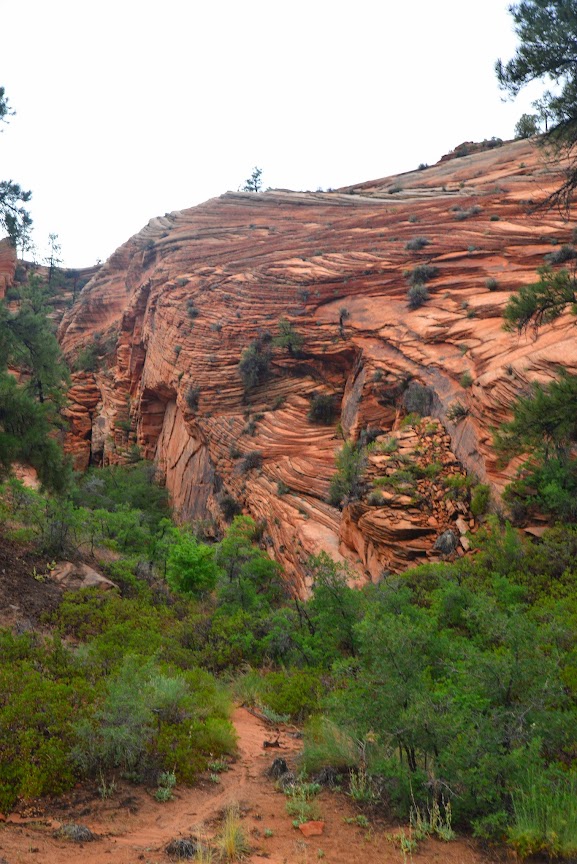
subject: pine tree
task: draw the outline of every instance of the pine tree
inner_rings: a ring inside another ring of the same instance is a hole
[[[524,0],[509,7],[516,33],[520,41],[515,56],[505,64],[499,59],[496,64],[496,73],[501,88],[514,98],[527,83],[535,80],[550,81],[557,85],[556,94],[546,91],[535,105],[540,115],[553,123],[547,134],[547,142],[569,158],[570,162],[563,185],[550,195],[544,203],[561,206],[567,213],[570,209],[572,194],[577,187],[577,6],[574,0]]]

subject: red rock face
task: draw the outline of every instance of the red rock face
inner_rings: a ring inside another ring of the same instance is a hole
[[[0,299],[4,298],[7,289],[13,284],[17,261],[16,249],[7,238],[0,240]]]
[[[420,458],[424,435],[434,438],[441,473],[462,471],[457,461],[499,491],[508,479],[495,465],[490,428],[508,417],[512,401],[534,378],[549,380],[559,364],[577,372],[574,320],[570,315],[532,335],[519,337],[503,332],[501,313],[510,292],[531,281],[553,241],[568,242],[571,228],[554,211],[529,215],[524,201],[541,198],[558,178],[538,149],[524,141],[444,162],[427,169],[331,193],[229,193],[200,206],[156,219],[118,250],[89,283],[60,326],[62,346],[70,356],[97,338],[109,345],[108,360],[96,374],[79,376],[72,390],[70,447],[79,463],[122,461],[134,444],[163,469],[175,508],[183,519],[223,517],[218,502],[224,493],[232,495],[253,517],[266,523],[264,538],[300,591],[306,590],[306,557],[322,550],[350,562],[361,578],[377,578],[383,568],[395,571],[433,555],[432,546],[443,529],[454,526],[457,538],[470,523],[470,513],[445,508],[443,494],[430,477],[414,497],[396,489],[377,507],[365,499],[340,511],[327,503],[328,487],[343,436],[356,436],[367,426],[389,433],[398,427],[397,398],[411,378],[430,389],[430,412],[445,428],[426,429],[423,423],[410,445]],[[282,316],[305,338],[301,357],[275,347],[269,381],[245,394],[237,366],[244,347],[267,330],[275,336]],[[431,298],[415,311],[408,308],[406,272],[421,264],[435,265],[438,274],[426,284]],[[307,418],[312,393],[332,393],[340,407],[340,427],[314,425]],[[243,471],[242,458],[253,450],[262,453],[262,468]],[[447,410],[458,400],[469,412],[458,424],[447,420]],[[394,469],[370,460],[369,478]],[[431,241],[419,251],[405,247],[418,236]],[[198,407],[186,394],[198,388]]]

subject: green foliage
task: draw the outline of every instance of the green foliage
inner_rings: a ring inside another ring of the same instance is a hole
[[[419,236],[408,241],[405,245],[405,249],[408,251],[420,251],[432,242],[427,238]]]
[[[0,470],[3,475],[9,473],[12,462],[17,460],[32,465],[37,471],[44,486],[56,490],[64,489],[69,479],[63,455],[57,439],[59,420],[57,409],[62,403],[62,388],[67,379],[56,340],[43,310],[45,298],[37,280],[32,280],[23,291],[19,311],[13,314],[0,301]],[[18,385],[14,377],[5,371],[9,362],[19,366],[23,370],[26,385]]]
[[[286,318],[281,318],[278,323],[279,332],[277,337],[273,340],[274,344],[280,347],[285,348],[290,356],[298,357],[302,354],[302,350],[304,343],[303,337]]]
[[[490,495],[491,491],[489,486],[485,484],[478,484],[474,489],[471,498],[470,508],[473,515],[478,518],[486,513],[490,502]]]
[[[430,298],[430,294],[425,286],[426,285],[416,283],[410,287],[407,292],[407,297],[409,309],[413,310],[422,307]]]
[[[544,256],[544,260],[549,264],[561,264],[574,259],[577,258],[577,251],[572,245],[565,244],[552,252]]]
[[[44,486],[56,490],[64,489],[68,480],[68,473],[65,467],[65,461],[59,444],[52,436],[53,428],[51,422],[51,406],[38,403],[31,398],[22,387],[18,386],[12,376],[0,372],[0,470],[4,475],[8,473],[14,460],[22,461],[33,466]]]
[[[510,843],[521,858],[546,854],[548,858],[571,858],[577,855],[577,778],[574,773],[570,774],[548,772],[534,768],[527,771],[519,788],[514,791],[512,796],[514,817],[513,822],[508,831],[508,838]]]
[[[468,372],[464,372],[460,379],[460,386],[464,388],[468,388],[472,386],[473,382],[472,375]]]
[[[309,774],[316,774],[323,768],[330,767],[337,771],[345,771],[356,766],[359,760],[358,748],[352,736],[325,716],[319,716],[312,719],[305,728],[304,744],[302,759],[303,768]]]
[[[240,470],[242,474],[247,473],[252,470],[259,470],[262,466],[263,460],[261,451],[254,450],[247,453],[240,464]]]
[[[446,416],[449,421],[457,423],[461,420],[465,418],[469,414],[468,408],[461,403],[455,400],[449,407],[446,412]]]
[[[199,405],[200,388],[196,386],[190,386],[186,394],[186,404],[190,410],[195,411],[198,409]]]
[[[242,191],[249,192],[257,192],[261,191],[262,187],[262,182],[261,178],[262,174],[262,168],[255,167],[252,172],[251,176],[246,180],[244,186],[242,187]]]
[[[28,212],[23,205],[29,202],[31,198],[31,191],[25,191],[15,182],[9,180],[0,182],[0,228],[5,231],[14,246],[20,245],[23,250],[30,247],[30,233],[32,226],[32,220]],[[11,108],[6,97],[4,87],[0,87],[0,123],[9,123],[7,118],[15,113]]]
[[[272,358],[272,352],[265,345],[262,340],[256,340],[243,351],[239,365],[239,371],[244,385],[246,389],[251,389],[261,384],[269,377]]]
[[[215,559],[222,572],[222,576],[218,588],[218,604],[230,611],[241,610],[245,612],[269,609],[281,601],[284,595],[279,565],[255,545],[256,525],[249,516],[236,516],[226,534],[217,549]]]
[[[421,264],[413,268],[408,274],[409,281],[412,286],[421,285],[436,277],[439,272],[438,267],[428,264]]]
[[[336,408],[335,403],[334,396],[328,394],[316,393],[312,396],[309,410],[307,414],[309,421],[323,425],[331,425],[334,421]]]
[[[434,398],[434,390],[415,381],[411,381],[403,395],[402,399],[402,403],[407,412],[411,413],[415,413],[422,417],[430,415],[432,410]]]
[[[515,139],[524,139],[532,137],[539,134],[541,130],[538,116],[534,114],[523,113],[515,126],[514,135]]]
[[[218,569],[214,560],[214,548],[198,542],[194,537],[178,529],[174,529],[174,541],[169,548],[166,566],[166,577],[169,584],[174,590],[199,596],[214,589],[218,578]]]
[[[336,462],[337,472],[331,479],[329,487],[329,503],[336,507],[342,507],[345,500],[359,497],[362,490],[362,477],[366,463],[366,457],[363,449],[352,442],[346,442],[336,456]]]
[[[577,440],[577,377],[560,370],[560,378],[546,386],[534,381],[529,396],[519,397],[513,407],[514,416],[512,421],[502,425],[495,437],[495,445],[500,451],[508,456],[538,450],[547,459],[552,456],[561,461],[570,458],[568,453],[571,443]]]
[[[573,156],[573,149],[577,141],[577,82],[575,44],[577,37],[577,24],[573,0],[556,0],[549,2],[542,0],[524,0],[509,7],[519,44],[514,57],[505,64],[500,59],[496,64],[496,72],[500,87],[514,98],[524,86],[534,80],[551,81],[555,83],[555,92],[546,91],[540,99],[533,103],[548,130],[549,119],[554,124],[546,136],[546,142],[563,151],[571,158],[563,185],[547,198],[548,203],[570,207],[571,195],[577,184],[577,170]]]

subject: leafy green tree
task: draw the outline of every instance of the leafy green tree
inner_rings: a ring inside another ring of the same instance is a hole
[[[348,573],[344,567],[338,565],[325,551],[309,558],[308,569],[313,580],[313,595],[306,608],[308,627],[315,656],[333,661],[342,655],[356,657],[358,653],[358,638],[355,625],[362,619],[363,598],[359,590],[349,587],[347,579]]]
[[[516,139],[523,139],[530,138],[540,133],[539,120],[537,116],[524,113],[521,116],[515,127],[514,134]]]
[[[239,606],[243,611],[267,608],[277,605],[285,593],[280,577],[280,566],[255,544],[256,524],[249,516],[236,516],[216,551],[216,563],[224,573],[218,590],[219,604],[231,607]]]
[[[173,542],[169,549],[167,558],[166,577],[169,584],[174,590],[198,596],[210,592],[215,588],[219,572],[218,568],[215,562],[214,548],[199,542],[191,535],[179,529],[175,529],[173,535]]]
[[[273,340],[274,344],[286,349],[290,356],[300,356],[304,343],[303,337],[286,318],[281,318],[278,323],[279,333]]]
[[[570,208],[572,194],[577,185],[577,164],[575,158],[575,149],[577,145],[577,16],[574,0],[523,0],[510,6],[516,34],[520,43],[514,57],[506,63],[498,60],[495,67],[499,84],[510,96],[515,97],[524,86],[534,80],[553,81],[557,86],[557,92],[543,94],[540,107],[541,113],[546,112],[554,123],[547,135],[548,142],[565,151],[571,160],[564,184],[546,199],[547,203],[559,205]]]

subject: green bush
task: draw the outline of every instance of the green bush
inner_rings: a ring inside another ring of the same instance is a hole
[[[408,241],[405,245],[405,249],[408,251],[419,251],[424,248],[428,245],[430,245],[431,241],[425,237],[419,236]]]
[[[359,755],[358,748],[352,736],[339,727],[327,717],[322,716],[311,719],[305,728],[304,742],[302,758],[302,765],[307,774],[315,774],[323,768],[332,768],[338,771],[345,771],[358,765],[359,761]]]
[[[198,409],[199,405],[200,388],[196,386],[190,386],[186,394],[186,404],[190,410],[195,411]]]
[[[96,372],[99,367],[99,350],[97,344],[93,344],[80,349],[74,361],[73,366],[74,371]]]
[[[239,365],[239,371],[244,385],[246,389],[251,389],[261,384],[269,377],[272,358],[272,353],[264,344],[262,340],[255,340],[250,346],[243,351]]]
[[[439,271],[438,266],[427,264],[421,264],[413,268],[408,274],[409,281],[412,286],[423,285],[438,275]]]
[[[320,393],[316,393],[312,395],[310,407],[307,416],[310,422],[325,425],[331,425],[334,421],[336,410],[334,396]]]
[[[301,722],[318,709],[320,697],[323,689],[318,673],[306,670],[294,670],[290,672],[272,672],[264,677],[261,693],[262,702],[278,714],[288,716],[295,722]]]
[[[471,498],[470,508],[473,516],[478,517],[484,515],[487,511],[489,506],[491,493],[490,486],[483,484],[478,484],[474,489]]]
[[[336,507],[342,507],[344,499],[358,498],[362,490],[362,477],[366,463],[366,457],[362,448],[357,447],[353,442],[346,442],[336,457],[337,472],[331,479],[329,487],[329,503]]]
[[[514,819],[508,830],[508,841],[522,859],[532,856],[545,855],[549,858],[571,858],[577,855],[577,777],[573,774],[553,774],[534,769],[526,773],[521,786],[512,793]]]
[[[244,474],[252,470],[258,470],[262,467],[263,459],[261,451],[254,450],[247,453],[240,464],[240,471]]]
[[[409,309],[414,310],[421,307],[429,300],[431,296],[424,284],[414,284],[407,290],[407,297]]]

